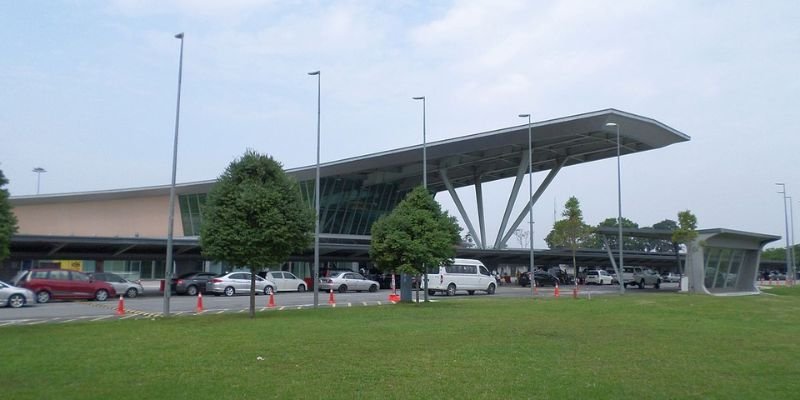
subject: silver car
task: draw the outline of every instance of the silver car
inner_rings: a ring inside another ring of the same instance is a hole
[[[112,285],[118,294],[123,294],[129,298],[134,298],[144,293],[144,288],[140,283],[128,280],[113,273],[105,272],[97,272],[89,274],[96,280],[104,281]]]
[[[359,273],[346,271],[336,271],[338,272],[333,272],[327,277],[320,278],[319,287],[322,290],[336,290],[341,293],[347,292],[348,290],[357,291],[365,291],[374,292],[379,289],[379,284],[377,281],[369,280]]]
[[[4,282],[0,281],[0,307],[8,306],[14,308],[19,308],[27,304],[36,304],[35,300],[34,293],[30,290],[13,286]]]
[[[234,272],[222,274],[209,280],[206,285],[206,292],[214,294],[216,296],[223,294],[227,296],[244,293],[249,294],[251,286],[251,272]],[[262,293],[267,294],[274,292],[276,288],[275,283],[269,280],[256,275],[255,278],[255,290],[256,294]]]

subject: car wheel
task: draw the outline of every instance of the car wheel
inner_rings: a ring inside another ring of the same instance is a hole
[[[434,290],[428,290],[429,297],[430,296],[434,296],[436,293],[436,291]]]
[[[130,288],[125,292],[126,297],[130,298],[134,298],[138,296],[138,290],[135,288]]]
[[[494,284],[490,284],[487,290],[487,294],[491,295],[495,293],[496,289],[496,286]]]
[[[447,288],[447,293],[446,291],[447,296],[454,296],[456,292],[456,285],[453,283],[451,283]]]
[[[376,292],[378,290],[378,286],[373,284],[373,285],[370,286],[369,291],[370,292]]]
[[[274,288],[273,287],[268,285],[268,286],[265,287],[263,293],[265,294],[263,295],[268,295],[274,292]]]
[[[541,281],[537,280],[535,280],[534,283],[537,287],[542,287],[542,285]]]
[[[224,289],[224,295],[229,297],[234,295],[235,294],[235,290],[234,288],[229,286]]]
[[[195,285],[191,285],[186,288],[186,294],[189,296],[196,296],[198,292],[198,290],[196,286]]]
[[[297,291],[300,292],[305,292],[306,290],[306,289],[305,285],[301,285],[303,284],[299,285],[298,286]]]
[[[623,283],[623,287],[626,288],[628,287],[628,284],[627,283]]]
[[[105,301],[108,299],[109,295],[108,291],[104,289],[99,289],[95,294],[94,299],[98,301]]]
[[[655,289],[660,289],[661,280],[657,280],[654,286]]]
[[[339,293],[343,293],[347,292],[347,286],[345,285],[341,285],[340,287],[339,285],[338,291]]]
[[[51,299],[51,295],[48,291],[42,290],[36,294],[36,299],[38,303],[48,303]]]
[[[475,291],[476,290],[469,290],[466,292],[470,295],[474,295]]]
[[[645,282],[643,278],[639,283],[639,289],[644,289],[645,285]]]
[[[8,300],[8,305],[12,308],[18,308],[22,307],[25,303],[25,297],[19,294],[13,294]]]

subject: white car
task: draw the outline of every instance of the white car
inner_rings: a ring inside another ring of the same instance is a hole
[[[306,282],[298,278],[292,273],[284,271],[268,271],[262,276],[265,278],[275,283],[277,291],[292,291],[305,292],[307,288]]]
[[[12,308],[19,308],[27,304],[36,304],[34,293],[30,289],[16,287],[1,281],[0,282],[0,307],[8,306]]]
[[[227,296],[244,293],[249,294],[251,287],[251,272],[233,272],[220,275],[209,280],[206,285],[206,292],[214,294],[216,296],[223,294]],[[256,275],[255,278],[255,294],[261,293],[268,294],[275,292],[276,287],[276,283]]]
[[[585,282],[588,286],[588,284],[598,284],[596,285],[612,284],[613,277],[607,271],[603,270],[591,270],[586,272]]]

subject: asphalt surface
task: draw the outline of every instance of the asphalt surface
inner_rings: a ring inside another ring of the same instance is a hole
[[[124,315],[117,315],[118,299],[110,299],[104,302],[90,301],[53,301],[49,303],[28,305],[18,309],[0,308],[0,327],[15,325],[33,325],[47,323],[67,323],[81,321],[93,321],[119,319],[159,318],[163,316],[163,294],[156,289],[146,288],[145,295],[132,299],[124,298]],[[364,292],[334,293],[335,305],[329,304],[330,294],[319,292],[319,307],[385,306],[394,304],[389,301],[390,290],[380,290],[374,293]],[[314,308],[313,292],[281,292],[274,296],[275,307],[269,307],[269,296],[261,295],[256,296],[256,311],[261,312],[270,312],[291,309],[305,309]],[[242,295],[229,297],[206,295],[203,298],[203,314],[242,313],[249,309],[249,295]],[[170,302],[170,314],[176,316],[197,315],[198,297],[172,295]],[[525,288],[515,285],[499,286],[494,296],[501,297],[526,297],[534,295],[530,287]],[[619,293],[618,286],[580,286],[578,295],[582,297]],[[477,292],[473,297],[461,291],[455,296],[434,295],[429,297],[436,301],[466,300],[486,296],[484,292]],[[627,292],[638,293],[662,293],[677,291],[677,284],[663,284],[660,290],[649,288],[644,289],[628,288]],[[554,287],[537,288],[537,297],[554,298]],[[572,286],[560,288],[560,298],[570,298],[572,294]],[[412,293],[412,298],[416,299],[416,294]],[[421,291],[420,299],[424,298]]]

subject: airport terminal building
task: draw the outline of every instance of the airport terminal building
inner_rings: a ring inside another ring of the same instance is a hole
[[[617,139],[621,156],[656,149],[691,140],[688,136],[654,119],[611,109],[532,123],[533,141],[528,143],[528,124],[427,143],[427,186],[432,193],[448,192],[458,209],[458,217],[474,241],[474,246],[460,248],[457,256],[481,259],[489,267],[507,264],[527,265],[528,249],[506,249],[506,244],[527,215],[528,207],[515,216],[512,212],[531,162],[534,173],[545,174],[528,203],[535,203],[562,168],[617,156]],[[39,266],[56,266],[87,271],[112,271],[134,279],[162,279],[164,274],[170,185],[101,191],[11,197],[10,201],[19,222],[19,232],[12,238],[11,256],[0,269],[0,279],[19,270]],[[320,260],[326,265],[341,267],[367,267],[371,225],[381,216],[391,211],[411,189],[421,184],[423,171],[422,144],[321,164]],[[224,267],[203,258],[198,238],[202,221],[202,207],[215,180],[178,184],[174,219],[176,273],[195,270],[220,271]],[[505,210],[484,210],[482,184],[503,179],[515,179]],[[305,202],[314,207],[315,169],[314,165],[286,170],[298,182]],[[670,270],[676,269],[675,254],[626,254],[626,262]],[[311,248],[302,253],[293,255],[289,264],[279,267],[290,270],[301,278],[311,276],[313,253]],[[584,266],[611,266],[606,251],[583,251],[579,261]],[[477,215],[468,215],[455,189],[474,187]],[[559,264],[567,258],[567,251],[537,250],[537,264]],[[502,217],[500,228],[491,242],[484,223],[485,211]],[[756,272],[762,243],[752,261]],[[609,123],[616,124],[617,132]]]

